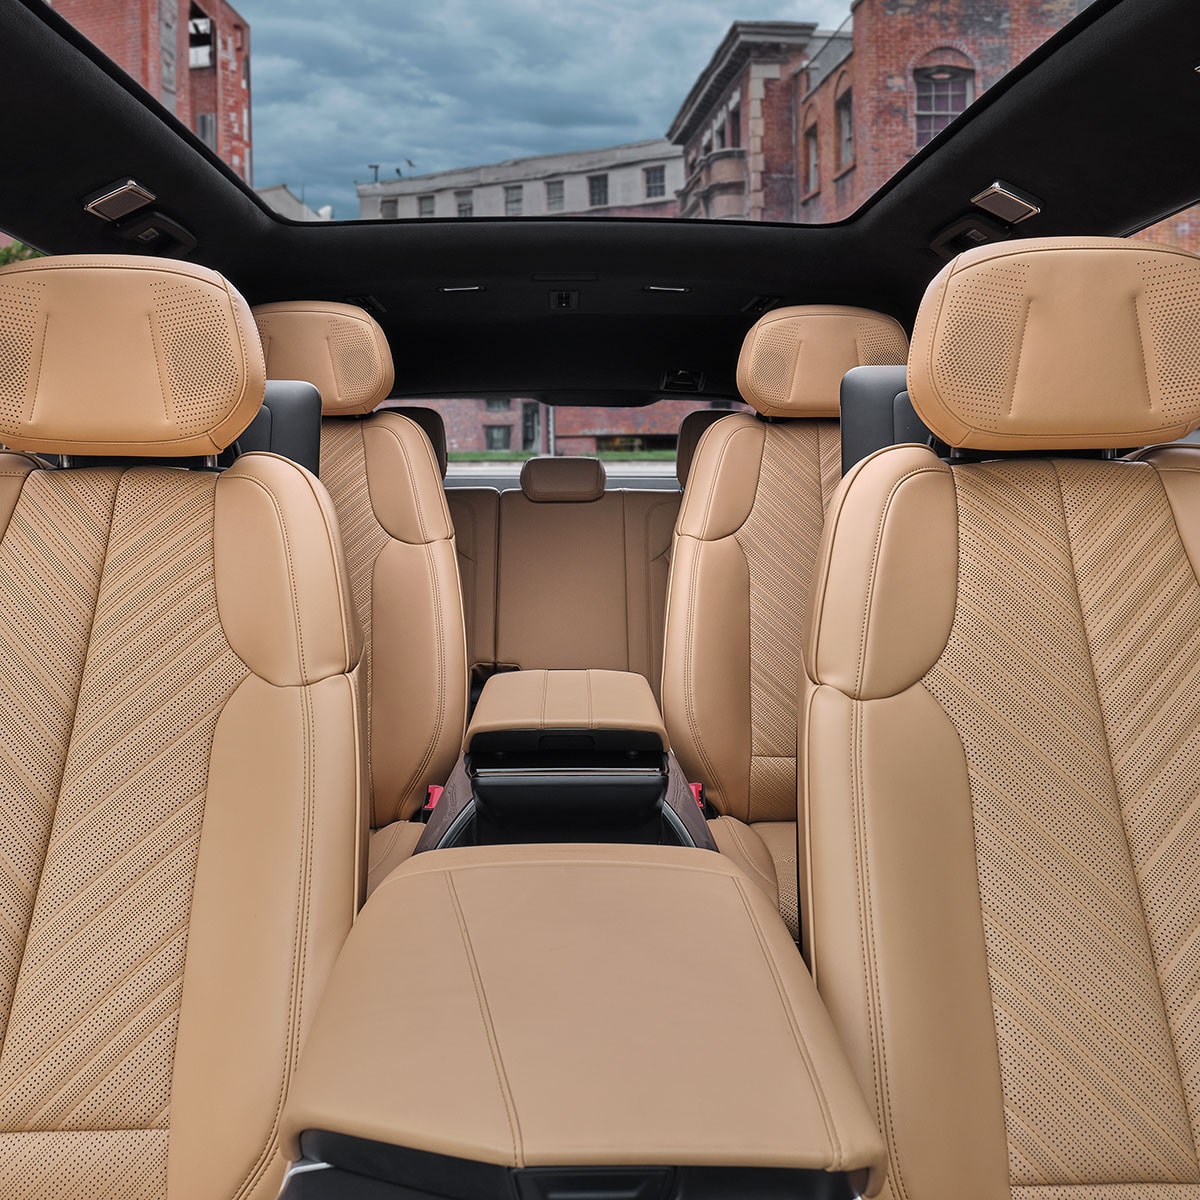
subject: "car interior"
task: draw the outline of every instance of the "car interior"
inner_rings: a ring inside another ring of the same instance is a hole
[[[1138,234],[1199,200],[1200,43],[1195,0],[1096,0],[962,113],[853,217],[835,225],[571,218],[293,222],[274,213],[202,143],[42,0],[0,0],[5,149],[0,228],[42,252],[0,270],[0,1198],[71,1200],[500,1200],[946,1200],[977,1188],[990,1200],[1197,1200],[1200,1189],[1200,446],[1200,256]],[[635,407],[673,399],[677,378],[701,382],[710,408],[681,415],[674,475],[646,481],[587,455],[533,456],[502,486],[451,472],[439,397],[531,397],[551,406]],[[970,207],[992,180],[1016,180],[1041,206],[1017,227]],[[156,197],[134,224],[88,211],[90,199],[128,179]],[[546,303],[566,281],[580,298],[568,312]]]

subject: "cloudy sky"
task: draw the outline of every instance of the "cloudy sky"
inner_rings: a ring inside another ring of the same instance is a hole
[[[340,219],[359,215],[353,182],[371,178],[367,163],[381,162],[381,177],[392,176],[398,165],[409,175],[542,153],[583,149],[662,136],[693,82],[733,20],[806,20],[833,29],[847,16],[848,0],[327,0],[233,0],[251,25],[255,185],[263,188],[284,181],[314,207],[331,203]]]

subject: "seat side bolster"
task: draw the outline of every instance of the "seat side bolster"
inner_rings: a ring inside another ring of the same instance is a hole
[[[254,673],[277,686],[301,686],[351,670],[358,662],[362,651],[362,638],[351,595],[336,514],[324,486],[307,471],[281,458],[256,454],[237,461],[217,482],[214,523],[215,580],[219,615],[231,647]]]
[[[412,544],[450,540],[454,532],[442,485],[439,465],[433,448],[424,432],[415,422],[395,411],[383,411],[369,418],[362,425],[368,484],[373,511],[380,525],[394,539]]]
[[[730,536],[745,523],[753,507],[757,492],[767,427],[753,414],[736,413],[709,427],[701,438],[693,459],[676,527],[677,533],[708,541]]]
[[[1164,487],[1180,537],[1194,573],[1200,580],[1200,445],[1189,444],[1156,447],[1140,453],[1137,457],[1153,466],[1158,473]]]
[[[0,538],[3,538],[18,503],[28,475],[42,465],[37,460],[19,453],[0,452]]]
[[[957,596],[957,508],[951,470],[923,446],[891,447],[865,459],[844,479],[831,500],[823,537],[805,642],[805,669],[811,681],[832,686],[855,699],[868,699],[898,694],[922,678],[944,648],[951,630]]]

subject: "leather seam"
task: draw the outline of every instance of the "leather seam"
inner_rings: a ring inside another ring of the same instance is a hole
[[[726,826],[732,839],[745,859],[748,867],[766,884],[770,883],[769,877],[753,860],[742,837],[741,831],[733,818],[723,816],[717,819]],[[778,884],[776,879],[775,890],[778,891]]]
[[[479,969],[458,895],[453,880],[453,871],[445,871],[445,878],[452,906],[459,928],[465,955],[471,975],[482,1022],[489,1047],[500,1093],[509,1126],[512,1148],[512,1165],[517,1168],[522,1164],[523,1148],[515,1105],[504,1069],[495,1028],[488,1004]]]
[[[1099,721],[1099,727],[1103,735],[1112,794],[1126,852],[1126,862],[1137,899],[1139,912],[1149,954],[1165,1033],[1175,1067],[1178,1100],[1186,1117],[1192,1142],[1193,1166],[1200,1168],[1200,1156],[1191,1119],[1191,1111],[1179,1059],[1179,1052],[1162,988],[1162,976],[1150,931],[1145,900],[1135,863],[1122,793],[1117,777],[1110,732],[1097,675],[1092,636],[1084,612],[1083,600],[1078,578],[1074,542],[1067,513],[1063,486],[1057,462],[1052,459],[1047,463],[1057,488],[1080,628],[1087,651],[1088,664]],[[1173,520],[1174,514],[1168,498],[1164,497]]]
[[[791,1032],[795,1046],[804,1065],[819,1108],[831,1151],[830,1169],[840,1170],[845,1160],[845,1153],[821,1079],[813,1063],[805,1038],[787,994],[776,959],[766,940],[761,925],[754,911],[742,879],[731,875],[731,880],[738,894],[771,976],[777,996]]]

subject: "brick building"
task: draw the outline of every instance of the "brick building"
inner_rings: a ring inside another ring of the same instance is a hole
[[[197,135],[245,181],[252,182],[251,93],[250,88],[250,33],[248,23],[224,0],[53,0],[53,7]]]
[[[510,216],[577,215],[612,217],[676,217],[676,195],[684,180],[681,149],[662,138],[605,148],[520,158],[484,166],[458,168],[432,173],[356,184],[362,219],[456,218]]]

